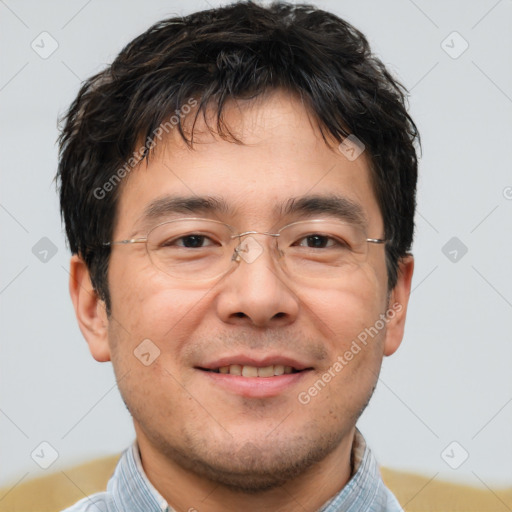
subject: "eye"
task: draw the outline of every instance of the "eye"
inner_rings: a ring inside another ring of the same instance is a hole
[[[190,248],[194,249],[208,247],[216,245],[210,238],[205,235],[197,234],[190,234],[173,239],[169,239],[160,244],[162,248],[175,246],[178,247]]]
[[[331,236],[320,234],[308,234],[297,241],[294,245],[311,248],[317,249],[332,248],[349,248],[349,245],[345,241],[335,238]]]

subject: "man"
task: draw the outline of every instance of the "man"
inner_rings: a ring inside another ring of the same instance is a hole
[[[375,460],[355,424],[375,389],[383,356],[394,353],[402,339],[413,270],[412,244],[417,164],[415,148],[416,128],[405,109],[403,89],[372,54],[363,35],[340,18],[311,6],[276,3],[269,7],[244,2],[158,23],[128,45],[108,68],[87,81],[69,110],[62,133],[59,172],[61,208],[72,253],[70,291],[80,328],[96,361],[112,361],[120,392],[133,418],[137,442],[123,454],[106,492],[83,499],[69,511],[141,511],[395,511],[401,508],[381,480]]]

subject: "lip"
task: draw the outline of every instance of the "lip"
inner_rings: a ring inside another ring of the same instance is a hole
[[[270,377],[245,377],[234,375],[217,373],[196,368],[203,375],[214,385],[230,393],[239,395],[248,398],[268,398],[280,395],[294,387],[298,384],[310,373],[311,369],[305,369],[299,372]]]
[[[263,357],[249,356],[245,354],[227,356],[196,366],[197,369],[215,370],[221,367],[235,365],[261,367],[273,366],[278,365],[289,366],[297,370],[304,370],[312,367],[293,358],[277,354],[273,355],[268,354]]]
[[[312,365],[308,364],[288,355],[275,353],[267,353],[263,355],[244,353],[246,354],[230,354],[195,366],[196,370],[209,379],[211,384],[220,388],[232,394],[250,398],[264,398],[275,397],[288,391],[300,382],[313,370]],[[279,365],[292,367],[297,372],[271,377],[245,377],[236,375],[216,373],[214,370],[230,365],[251,366],[260,368]]]

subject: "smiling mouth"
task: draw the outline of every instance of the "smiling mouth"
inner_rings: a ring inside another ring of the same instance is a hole
[[[223,366],[215,369],[199,368],[200,370],[219,374],[239,376],[250,378],[267,377],[274,377],[288,374],[299,373],[311,369],[308,368],[301,370],[296,369],[290,366],[280,365],[273,365],[262,367],[258,367],[245,365],[231,364],[233,365]]]

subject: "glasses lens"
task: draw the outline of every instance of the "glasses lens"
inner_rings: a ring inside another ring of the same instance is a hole
[[[272,244],[261,244],[253,240],[259,250],[250,250],[251,259],[246,253],[252,237],[240,239],[227,224],[213,220],[189,218],[171,221],[158,225],[147,236],[147,247],[149,256],[154,266],[172,277],[193,281],[208,280],[225,274],[234,263],[243,260],[247,263],[251,263],[265,251],[271,249]],[[353,270],[366,261],[368,250],[366,233],[359,227],[349,223],[316,219],[296,222],[281,229],[278,237],[272,239],[277,242],[277,253],[280,263],[291,277],[322,278],[336,279],[336,277]]]
[[[155,267],[173,277],[189,280],[199,280],[210,279],[221,275],[229,269],[233,252],[230,228],[225,224],[213,220],[197,219],[179,219],[181,220],[167,222],[156,226],[147,236],[147,246],[150,259]]]
[[[318,278],[326,277],[333,278],[340,274],[354,269],[366,260],[368,251],[365,232],[357,226],[344,222],[321,220],[313,220],[296,222],[282,229],[278,241],[278,245],[283,258],[283,263],[291,275]]]

